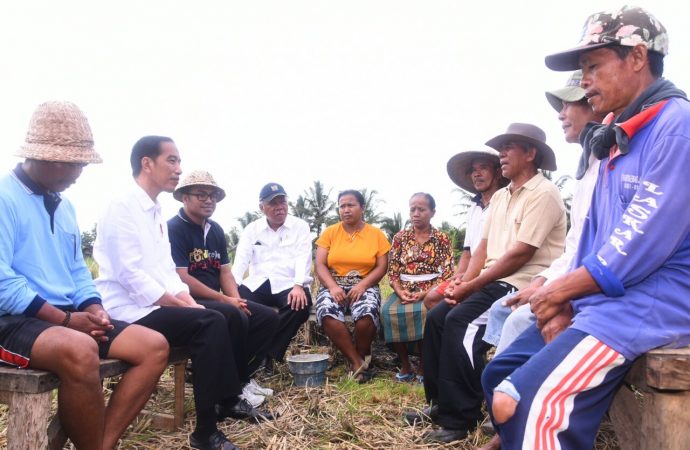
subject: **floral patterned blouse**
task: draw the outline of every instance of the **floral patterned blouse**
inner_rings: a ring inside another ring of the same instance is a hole
[[[403,289],[413,291],[420,291],[428,289],[442,281],[450,278],[453,274],[453,264],[451,242],[446,234],[432,227],[430,237],[425,243],[420,244],[416,241],[413,228],[400,231],[394,236],[389,258],[389,266],[388,273],[390,282],[398,281]],[[400,275],[405,274],[414,275],[435,274],[441,273],[438,277],[432,280],[414,282],[401,280]]]

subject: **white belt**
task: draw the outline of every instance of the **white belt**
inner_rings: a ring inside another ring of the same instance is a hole
[[[411,282],[420,282],[432,280],[440,276],[440,273],[436,273],[432,274],[421,274],[417,275],[409,274],[400,274],[400,281]]]

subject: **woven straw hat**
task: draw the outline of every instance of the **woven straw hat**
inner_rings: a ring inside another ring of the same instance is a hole
[[[189,186],[204,186],[214,188],[219,194],[218,202],[224,199],[226,195],[225,191],[219,187],[210,173],[202,170],[196,170],[191,172],[185,177],[177,188],[173,193],[173,197],[178,201],[182,201],[182,195],[186,193]]]
[[[39,105],[32,116],[24,143],[17,152],[15,156],[44,161],[75,163],[101,163],[102,159],[94,149],[93,136],[87,120],[82,111],[74,103],[63,101],[51,101]]]
[[[471,176],[473,162],[478,159],[486,159],[491,160],[498,168],[499,162],[498,151],[487,147],[482,149],[474,151],[466,151],[455,155],[447,162],[447,171],[449,176],[453,182],[464,190],[476,194],[478,193],[474,186]],[[509,182],[509,180],[501,176],[499,183],[499,187],[505,187]]]

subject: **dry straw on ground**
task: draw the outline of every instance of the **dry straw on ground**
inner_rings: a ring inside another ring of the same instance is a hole
[[[405,410],[424,407],[423,388],[418,384],[397,383],[393,381],[395,366],[393,355],[382,346],[376,345],[374,362],[379,373],[369,384],[361,385],[347,379],[341,357],[333,355],[334,364],[328,372],[328,381],[324,387],[307,389],[291,386],[292,379],[285,365],[279,365],[274,376],[259,375],[260,383],[275,390],[276,394],[263,405],[281,416],[276,421],[258,424],[229,420],[219,424],[219,428],[237,445],[246,450],[260,449],[281,450],[314,449],[438,449],[449,448],[465,450],[476,449],[489,439],[480,429],[463,441],[448,445],[429,445],[421,441],[422,434],[432,428],[428,425],[411,427],[404,424],[402,414]],[[188,437],[194,425],[194,419],[191,386],[187,384],[186,407],[189,413],[183,429],[177,432],[163,432],[152,429],[145,419],[132,425],[121,442],[120,449],[188,449]],[[166,372],[147,408],[160,411],[172,411],[172,377]],[[609,425],[604,423],[595,450],[614,450],[619,449]],[[5,448],[6,407],[0,410],[0,444]],[[324,352],[331,349],[293,345],[292,351]]]

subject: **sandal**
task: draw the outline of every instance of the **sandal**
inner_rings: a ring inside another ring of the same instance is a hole
[[[363,384],[367,383],[372,379],[373,379],[376,373],[376,372],[373,368],[361,371],[357,378],[355,378],[358,384]]]
[[[350,373],[349,378],[352,379],[357,379],[357,377],[368,370],[371,362],[371,355],[367,355],[362,362],[362,363],[358,369],[353,372]]]
[[[413,372],[403,374],[399,372],[395,374],[395,380],[399,382],[410,382],[415,380],[416,376]]]

